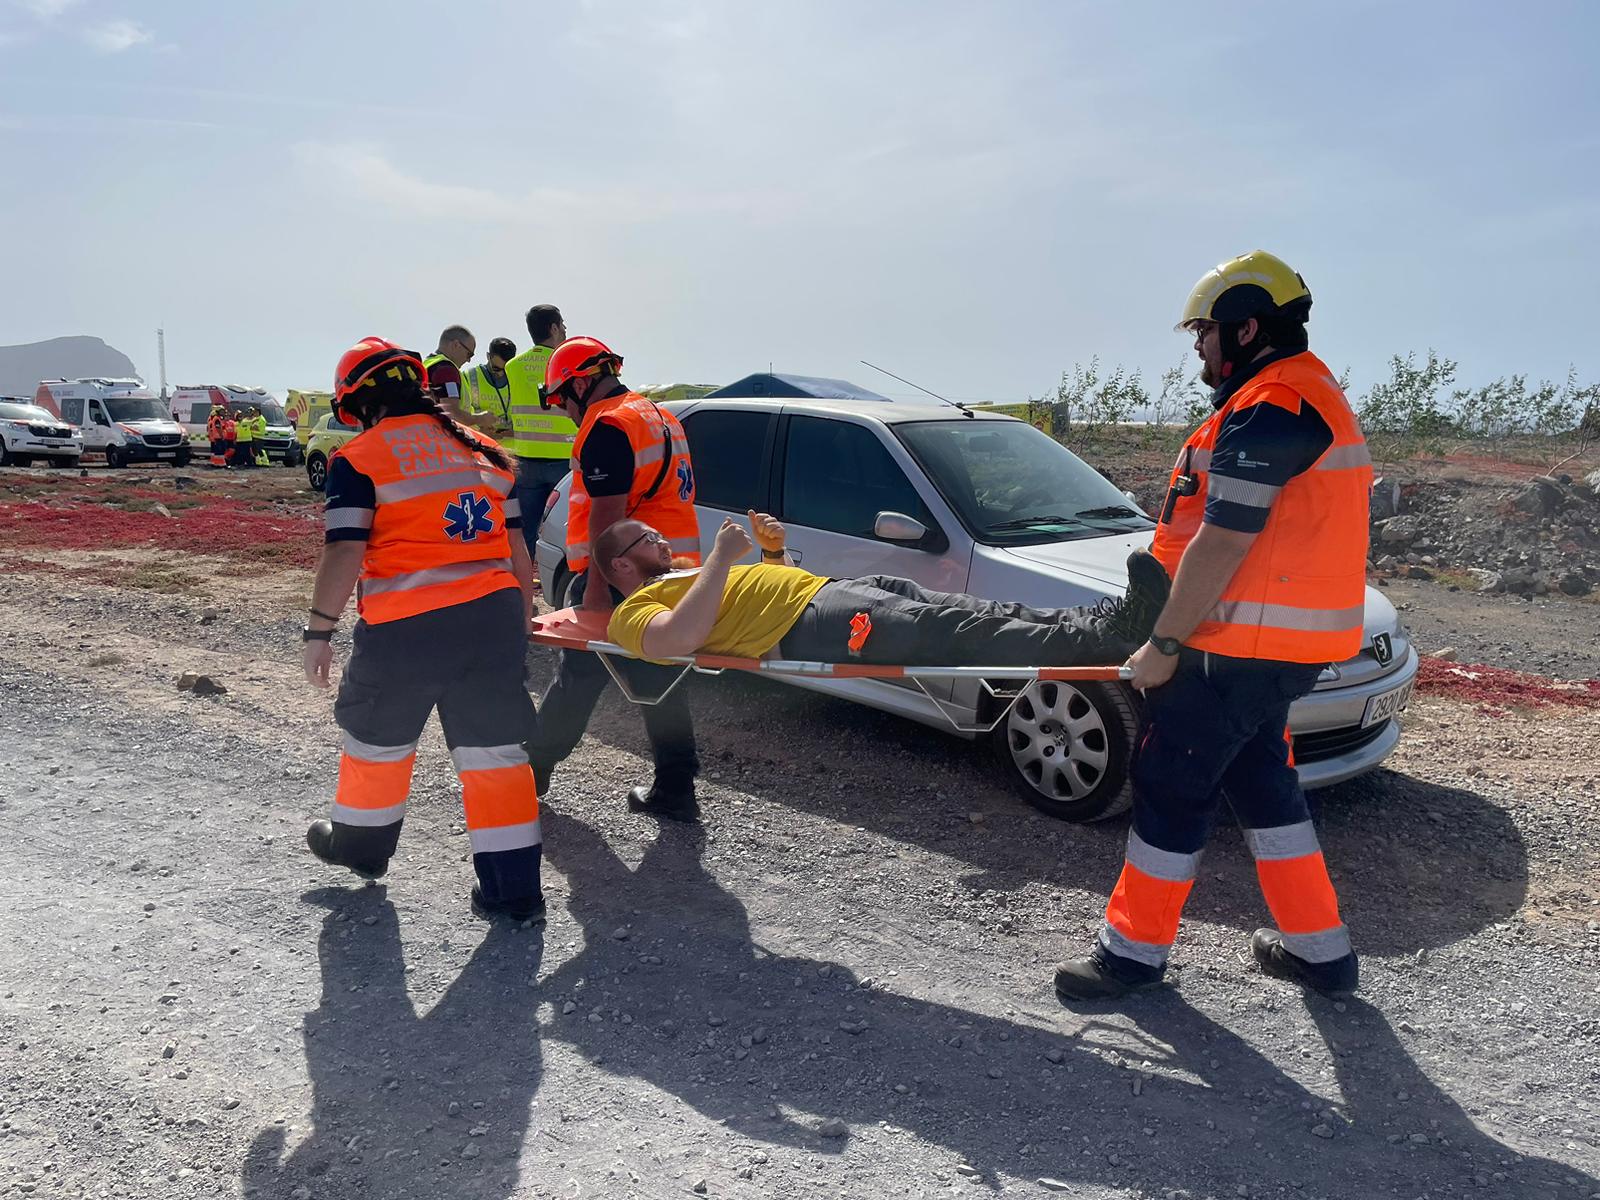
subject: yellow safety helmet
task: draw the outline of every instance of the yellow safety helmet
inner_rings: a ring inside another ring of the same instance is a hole
[[[1309,309],[1312,297],[1301,276],[1279,258],[1264,251],[1256,250],[1224,262],[1202,276],[1191,291],[1175,331],[1191,332],[1191,323],[1197,321],[1233,323],[1273,313],[1300,301]]]

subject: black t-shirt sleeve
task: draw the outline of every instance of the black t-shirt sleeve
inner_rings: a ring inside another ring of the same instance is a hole
[[[436,363],[428,368],[428,377],[429,387],[433,394],[441,400],[458,400],[462,393],[462,379],[459,369],[452,363],[447,360]]]
[[[1316,462],[1333,442],[1333,433],[1316,409],[1303,401],[1295,412],[1265,401],[1230,414],[1222,423],[1213,450],[1204,517],[1204,522],[1239,532],[1258,533],[1265,527],[1271,508],[1283,486]]]
[[[325,541],[368,540],[376,505],[375,488],[372,479],[359,471],[344,457],[336,454],[329,463],[325,487]]]
[[[580,455],[580,465],[586,490],[591,497],[626,495],[631,487],[635,467],[633,449],[623,429],[600,419],[590,431]]]

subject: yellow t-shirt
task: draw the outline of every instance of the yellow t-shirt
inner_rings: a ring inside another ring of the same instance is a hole
[[[760,658],[773,649],[828,580],[792,566],[761,563],[731,567],[713,628],[701,652],[737,657]],[[656,615],[671,611],[683,598],[699,571],[692,570],[671,573],[637,590],[614,609],[608,625],[608,640],[643,658],[642,644],[645,628]]]

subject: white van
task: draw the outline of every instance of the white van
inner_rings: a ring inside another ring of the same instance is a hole
[[[173,392],[169,401],[173,420],[183,426],[192,440],[206,443],[206,425],[213,405],[224,405],[235,419],[251,408],[258,409],[267,422],[266,437],[262,443],[270,461],[289,466],[298,466],[303,457],[295,429],[282,405],[271,393],[259,388],[247,388],[230,385],[204,385],[200,386],[180,386]]]
[[[161,400],[137,378],[121,379],[94,377],[71,380],[58,379],[41,381],[36,391],[35,402],[70,425],[81,427],[84,454],[105,456],[108,467],[119,468],[134,462],[164,462],[180,467],[189,465],[192,454],[184,429],[171,419]]]

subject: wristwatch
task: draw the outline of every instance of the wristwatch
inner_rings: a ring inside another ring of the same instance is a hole
[[[767,559],[781,561],[785,559],[786,555],[786,548],[775,551],[762,550],[761,555],[763,559]]]
[[[1152,634],[1148,640],[1150,645],[1154,646],[1159,653],[1165,656],[1175,656],[1179,654],[1182,644],[1179,638],[1162,637]]]
[[[307,625],[302,628],[302,642],[321,641],[330,641],[335,631],[331,628],[324,630],[315,630]]]

